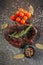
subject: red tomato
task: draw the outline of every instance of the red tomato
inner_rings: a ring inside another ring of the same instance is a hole
[[[16,19],[16,22],[20,22],[20,18],[18,16]]]
[[[24,16],[23,19],[26,20],[29,18],[26,16]]]
[[[19,16],[22,17],[24,16],[24,13],[22,12],[21,11]]]
[[[22,8],[20,8],[19,11],[24,13],[24,9]]]
[[[30,19],[32,15],[31,14],[30,12],[25,11],[25,15]]]
[[[20,16],[18,15],[20,14],[18,10],[16,13],[16,16]]]
[[[23,19],[19,22],[24,25],[25,24],[25,20]]]
[[[11,15],[13,16],[10,16],[10,19],[14,21],[16,19],[15,15]]]
[[[30,11],[28,14],[27,12],[27,17],[30,19],[32,15],[31,15]]]
[[[24,12],[27,17],[27,13],[29,12],[26,11]]]

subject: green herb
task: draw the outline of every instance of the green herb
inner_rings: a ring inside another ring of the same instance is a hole
[[[16,32],[10,35],[9,33],[10,38],[12,38],[16,33]]]
[[[23,36],[29,31],[32,26],[32,23],[30,26],[25,29],[27,30],[22,30],[22,31],[16,34],[17,33],[14,33],[10,35],[8,35],[12,38],[19,38]]]

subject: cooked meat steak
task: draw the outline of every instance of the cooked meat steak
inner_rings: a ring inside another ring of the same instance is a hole
[[[33,27],[26,33],[28,34],[26,34],[21,38],[12,38],[14,39],[10,38],[9,34],[11,34],[15,32],[17,33],[21,31],[26,29],[28,26],[24,25],[25,26],[20,26],[10,25],[9,27],[5,29],[5,34],[4,32],[5,38],[8,42],[14,46],[18,47],[22,47],[20,46],[23,45],[26,41],[28,44],[32,44],[33,41],[32,41],[36,35],[37,33],[37,31],[35,27]]]

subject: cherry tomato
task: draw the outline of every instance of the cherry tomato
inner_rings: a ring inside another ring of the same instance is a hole
[[[18,15],[20,14],[18,10],[16,13],[16,16],[20,16]]]
[[[22,17],[24,16],[24,13],[22,12],[21,11],[19,16]]]
[[[25,14],[28,18],[32,18],[30,17],[32,16],[30,12],[26,11],[25,10]]]
[[[23,19],[19,22],[24,25],[25,24],[25,20]]]
[[[18,16],[16,19],[16,22],[19,22],[20,20],[20,18]]]
[[[26,16],[24,16],[23,19],[26,20],[29,18]]]
[[[27,17],[30,19],[32,15],[31,15],[30,11],[28,14],[27,12]]]
[[[28,12],[26,11],[24,13],[27,17]]]
[[[13,16],[10,16],[10,19],[14,21],[16,19],[15,15],[11,15]]]
[[[25,15],[30,19],[32,15],[31,14],[30,12],[25,11]]]
[[[20,8],[19,11],[24,13],[24,9],[22,8]]]

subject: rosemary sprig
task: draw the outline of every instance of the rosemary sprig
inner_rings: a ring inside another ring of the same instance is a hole
[[[16,34],[17,33],[14,33],[10,35],[9,34],[10,38],[19,38],[23,36],[29,31],[32,26],[32,23],[30,26],[25,29],[27,30],[22,30],[22,31]]]

